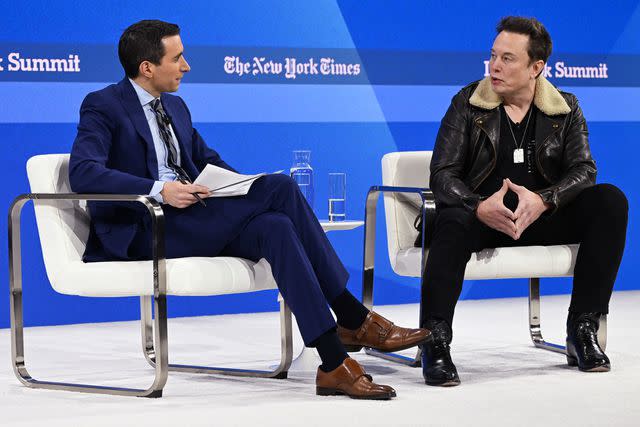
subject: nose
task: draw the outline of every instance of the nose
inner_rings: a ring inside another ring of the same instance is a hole
[[[489,63],[490,71],[492,74],[500,71],[500,64],[498,59],[496,58],[491,58]]]
[[[182,64],[181,65],[181,71],[185,73],[190,71],[190,66],[184,57],[185,56],[181,57]]]

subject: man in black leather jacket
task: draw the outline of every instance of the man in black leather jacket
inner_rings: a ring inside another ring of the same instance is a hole
[[[567,325],[568,363],[584,371],[608,371],[611,363],[596,341],[600,313],[608,313],[608,305],[625,244],[628,204],[624,194],[611,184],[595,184],[596,166],[590,152],[586,122],[575,96],[558,90],[541,75],[551,51],[551,38],[542,24],[534,18],[508,17],[500,21],[491,53],[489,76],[462,89],[454,98],[440,125],[431,164],[430,184],[436,199],[437,213],[425,273],[422,306],[423,326],[431,330],[434,340],[423,345],[423,372],[427,385],[456,386],[460,381],[450,355],[451,329],[455,305],[460,294],[466,265],[472,253],[486,248],[529,245],[580,244],[575,266],[573,290]]]

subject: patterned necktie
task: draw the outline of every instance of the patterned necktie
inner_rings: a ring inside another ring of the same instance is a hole
[[[175,146],[173,140],[169,125],[171,121],[165,112],[159,99],[156,99],[150,103],[155,115],[161,138],[165,145],[167,152],[167,166],[175,173],[178,180],[182,182],[191,183],[190,179],[186,172],[178,164],[178,154]]]

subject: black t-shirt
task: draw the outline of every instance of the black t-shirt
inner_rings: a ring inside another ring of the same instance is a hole
[[[510,119],[502,105],[500,107],[500,135],[497,148],[497,162],[493,171],[475,191],[482,196],[490,196],[501,188],[503,179],[508,178],[514,183],[523,186],[532,191],[536,191],[545,187],[546,183],[536,166],[535,151],[536,147],[535,126],[537,108],[532,104],[529,111],[520,123],[515,123]],[[506,207],[514,211],[518,204],[517,194],[509,190],[503,199]],[[524,163],[514,163],[514,151],[518,146],[524,150]],[[530,113],[528,125],[527,120]]]

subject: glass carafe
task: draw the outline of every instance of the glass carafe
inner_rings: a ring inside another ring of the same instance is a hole
[[[298,185],[302,193],[311,207],[313,208],[314,204],[313,170],[310,164],[310,159],[311,151],[307,150],[295,150],[293,153],[293,165],[290,170],[290,175]]]

